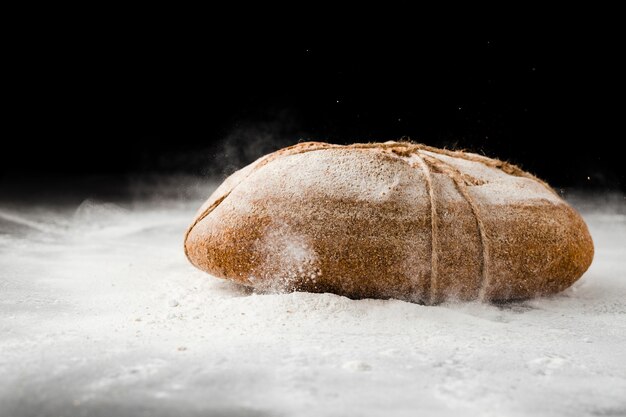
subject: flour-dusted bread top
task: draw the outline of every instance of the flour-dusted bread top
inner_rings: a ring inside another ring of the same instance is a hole
[[[512,299],[559,291],[577,279],[589,265],[593,252],[592,243],[582,219],[549,186],[515,166],[474,154],[447,151],[406,142],[393,142],[344,146],[310,142],[293,146],[263,157],[229,177],[202,206],[186,235],[185,250],[192,263],[209,273],[263,289],[329,291],[354,297],[393,297],[423,302],[437,302],[450,297],[465,299]]]
[[[448,165],[466,177],[467,184],[480,202],[488,204],[508,204],[539,199],[558,204],[563,203],[562,199],[546,184],[529,174],[523,175],[513,175],[502,170],[497,163],[489,163],[493,160],[472,153],[457,153],[463,157],[440,154],[430,151],[422,151],[421,153],[437,160],[436,165],[441,166]],[[514,171],[520,174],[521,171]],[[453,192],[446,195],[454,194]]]

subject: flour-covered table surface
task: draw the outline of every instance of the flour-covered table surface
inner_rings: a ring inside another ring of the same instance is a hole
[[[201,191],[191,198],[143,196],[112,201],[78,199],[50,204],[4,199],[0,204],[0,416],[201,416],[458,416],[541,416],[626,415],[626,201],[623,196],[611,195],[572,199],[588,222],[597,251],[591,269],[573,287],[555,297],[498,305],[450,302],[440,306],[425,306],[394,300],[352,300],[331,294],[257,294],[194,269],[183,256],[182,241],[184,230],[210,189]]]

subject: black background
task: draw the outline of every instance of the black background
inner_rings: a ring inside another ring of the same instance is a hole
[[[13,49],[13,57],[4,64],[11,73],[5,84],[13,93],[6,96],[5,127],[0,174],[6,181],[41,177],[70,178],[96,176],[115,177],[156,173],[181,173],[224,176],[263,154],[301,140],[317,140],[344,143],[405,138],[435,146],[466,149],[516,163],[559,187],[607,189],[625,188],[624,168],[617,149],[622,141],[621,67],[622,46],[613,34],[581,26],[569,31],[537,32],[528,28],[514,36],[461,34],[424,36],[410,31],[384,37],[359,35],[327,41],[297,41],[288,34],[269,40],[260,40],[253,34],[231,42],[193,29],[170,31],[138,31],[114,37],[111,31],[82,31],[54,28],[45,34],[39,33]]]

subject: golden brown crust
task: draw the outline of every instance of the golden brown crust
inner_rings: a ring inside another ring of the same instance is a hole
[[[408,142],[393,142],[344,146],[315,142],[307,142],[283,149],[267,156],[235,174],[213,194],[197,215],[185,236],[185,253],[195,266],[214,275],[261,289],[331,292],[354,298],[396,298],[425,303],[436,303],[451,298],[466,300],[508,300],[557,293],[575,282],[590,265],[593,255],[593,245],[583,219],[544,183],[513,165],[474,154],[442,150]]]

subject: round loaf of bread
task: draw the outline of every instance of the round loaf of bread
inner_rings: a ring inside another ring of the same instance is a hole
[[[429,304],[437,303],[447,299],[503,301],[556,293],[570,286],[587,270],[593,259],[593,243],[583,218],[545,183],[513,165],[476,154],[444,150],[408,142],[367,143],[344,146],[308,141],[265,156],[227,178],[199,210],[185,237],[185,252],[192,264],[214,276],[227,279],[265,291],[294,291],[329,292],[353,298],[394,298]]]

